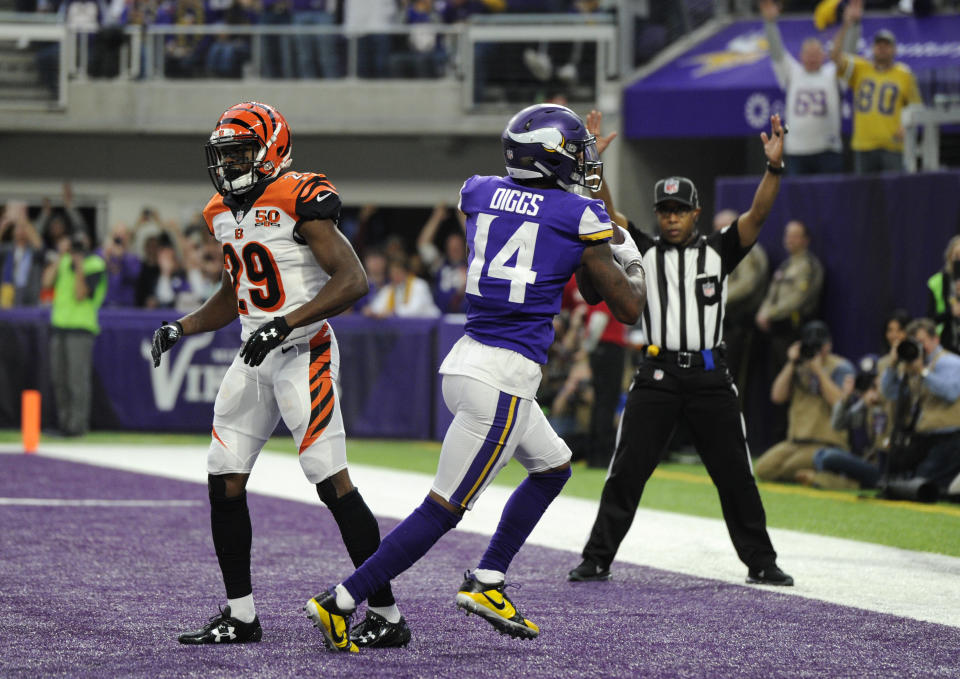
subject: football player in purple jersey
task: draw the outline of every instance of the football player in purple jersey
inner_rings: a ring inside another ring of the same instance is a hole
[[[410,567],[456,524],[511,458],[516,458],[529,473],[507,501],[498,527],[476,569],[469,571],[456,596],[456,605],[489,621],[499,631],[514,637],[536,638],[540,628],[521,614],[504,591],[505,574],[511,561],[570,476],[570,449],[549,425],[534,397],[553,336],[552,318],[559,312],[563,287],[575,272],[586,298],[604,298],[617,319],[630,325],[637,321],[645,304],[646,286],[638,249],[626,231],[612,224],[601,201],[581,195],[598,191],[602,184],[602,169],[595,138],[572,110],[559,105],[543,104],[525,108],[512,118],[501,136],[508,176],[472,176],[461,187],[459,207],[465,218],[468,259],[465,333],[441,364],[444,400],[455,416],[444,439],[436,476],[425,501],[384,539],[376,553],[342,583],[311,598],[305,607],[332,651],[356,651],[349,639],[350,616],[375,589]]]

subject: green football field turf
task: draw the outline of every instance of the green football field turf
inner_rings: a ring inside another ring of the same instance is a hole
[[[760,483],[769,526],[875,543],[909,549],[960,556],[960,505],[943,503],[933,504],[883,501],[861,496],[869,493],[822,491],[793,485]],[[718,519],[721,514],[716,492],[702,465],[665,463],[660,465],[648,483],[641,503],[642,507]],[[399,469],[433,475],[441,446],[434,442],[348,439],[348,458],[352,463]],[[95,432],[74,440],[86,444],[100,443],[142,445],[207,445],[210,436],[183,434],[143,434],[124,432]],[[575,466],[573,476],[563,491],[567,496],[598,499],[606,471]],[[518,484],[526,472],[517,463],[511,462],[493,483],[510,486]],[[270,450],[295,455],[294,444],[283,437],[276,437],[266,446]],[[19,431],[0,431],[0,443],[20,443]],[[68,439],[53,439],[61,444]]]

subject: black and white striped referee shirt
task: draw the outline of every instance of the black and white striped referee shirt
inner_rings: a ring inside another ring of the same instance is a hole
[[[647,301],[643,314],[643,329],[649,343],[671,351],[695,352],[716,347],[722,340],[722,326],[727,293],[726,284],[727,277],[750,249],[741,247],[736,220],[731,225],[708,236],[701,235],[687,245],[679,247],[666,242],[661,237],[653,238],[641,233],[635,240],[642,255],[647,283]]]

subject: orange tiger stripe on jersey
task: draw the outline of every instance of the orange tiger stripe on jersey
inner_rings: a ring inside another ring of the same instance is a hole
[[[268,205],[277,207],[291,217],[297,219],[297,203],[314,200],[323,193],[327,192],[339,195],[335,187],[326,179],[325,175],[312,173],[287,172],[268,185],[261,196],[256,201],[257,205]]]
[[[212,428],[212,434],[213,438],[217,440],[221,445],[229,451],[229,447],[222,440],[217,433],[215,429],[216,428]]]
[[[332,418],[336,395],[330,372],[331,350],[332,343],[328,325],[324,324],[323,328],[310,339],[310,364],[308,373],[310,382],[311,406],[310,420],[303,439],[299,448],[301,454],[321,436]]]

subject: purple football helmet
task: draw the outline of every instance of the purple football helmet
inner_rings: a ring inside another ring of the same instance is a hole
[[[602,186],[602,162],[599,158],[595,137],[588,132],[582,119],[568,107],[552,104],[538,104],[523,109],[512,117],[502,135],[505,162],[508,175],[517,179],[529,179],[553,177],[562,189],[573,192],[579,185],[595,192]]]

